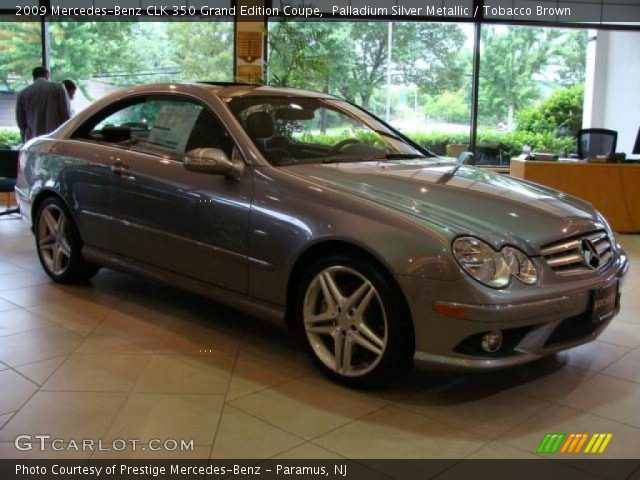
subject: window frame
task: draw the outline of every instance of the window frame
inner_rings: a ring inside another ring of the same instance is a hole
[[[101,142],[87,138],[88,134],[102,121],[128,107],[155,100],[180,101],[196,104],[200,106],[215,118],[226,131],[233,144],[232,151],[241,153],[236,139],[217,111],[206,102],[194,96],[182,93],[160,92],[138,92],[116,101],[105,106],[91,115],[72,131],[67,138],[74,141],[115,148],[132,153],[147,155],[159,159],[172,161],[183,164],[186,150],[180,159],[176,154],[169,154],[163,155],[158,152],[134,150],[129,146],[121,145],[117,143]]]

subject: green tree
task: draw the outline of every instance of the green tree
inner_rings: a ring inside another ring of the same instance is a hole
[[[177,65],[180,71],[178,78],[191,81],[233,81],[233,51],[234,31],[232,22],[172,22],[166,24],[168,44],[170,47],[169,56],[173,64]]]
[[[586,54],[588,38],[588,31],[583,29],[571,30],[565,33],[559,45],[557,53],[558,63],[558,83],[563,86],[568,86],[584,83],[586,74]]]
[[[0,81],[6,90],[18,90],[31,82],[31,70],[42,63],[40,32],[40,22],[0,22]]]
[[[551,96],[536,105],[528,107],[518,114],[516,124],[516,131],[535,133],[547,133],[575,137],[582,124],[584,91],[584,85],[575,85],[556,90]]]
[[[445,122],[456,123],[468,123],[470,116],[470,104],[465,97],[464,91],[450,92],[444,92],[436,96],[426,96],[424,110],[425,114],[430,118]]]
[[[269,60],[270,82],[278,85],[306,87],[340,95],[368,107],[376,90],[386,84],[387,66],[388,24],[381,22],[320,23],[283,21],[272,26],[269,31],[270,56]],[[458,53],[466,40],[459,26],[452,24],[434,24],[417,22],[393,23],[392,50],[392,66],[395,83],[416,83],[425,93],[436,94],[446,90],[457,90],[464,80],[461,72],[465,67],[464,58]]]
[[[553,62],[558,47],[556,41],[562,34],[559,30],[523,27],[509,27],[504,33],[495,28],[486,27],[482,31],[483,48],[481,56],[479,107],[484,119],[497,123],[506,121],[507,125],[513,125],[516,110],[532,103],[541,96],[540,82],[537,77]]]

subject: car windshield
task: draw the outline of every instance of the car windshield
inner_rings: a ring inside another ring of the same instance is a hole
[[[254,143],[272,165],[287,165],[299,163],[333,163],[384,160],[406,161],[431,157],[430,153],[416,146],[383,123],[347,101],[320,98],[271,96],[250,96],[229,98],[228,104],[235,116],[239,120]]]

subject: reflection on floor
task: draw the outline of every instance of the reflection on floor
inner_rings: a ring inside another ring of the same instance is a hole
[[[53,284],[42,272],[34,250],[34,240],[23,221],[4,216],[0,221],[0,457],[153,457],[153,451],[139,451],[79,453],[71,451],[20,452],[13,446],[16,435],[47,433],[64,440],[137,438],[144,442],[156,438],[194,439],[195,451],[170,453],[173,457],[222,458],[409,458],[532,458],[545,432],[610,432],[615,434],[603,457],[639,458],[640,434],[640,272],[632,270],[624,287],[622,312],[597,342],[524,367],[486,374],[451,375],[414,372],[388,390],[362,393],[338,387],[320,376],[283,329],[249,318],[202,298],[105,269],[89,285],[68,287]],[[640,261],[640,236],[620,236],[633,262]]]

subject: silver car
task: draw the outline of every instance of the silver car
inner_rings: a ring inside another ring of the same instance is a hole
[[[42,267],[53,280],[64,283],[88,280],[101,266],[126,271],[197,292],[252,315],[282,321],[299,332],[313,360],[330,378],[354,386],[384,383],[413,364],[466,369],[491,369],[521,364],[595,339],[619,310],[621,282],[629,262],[604,218],[590,204],[557,191],[435,156],[361,108],[339,98],[308,91],[234,84],[161,84],[129,88],[104,97],[50,135],[30,141],[21,152],[17,194],[22,213],[33,226]]]

